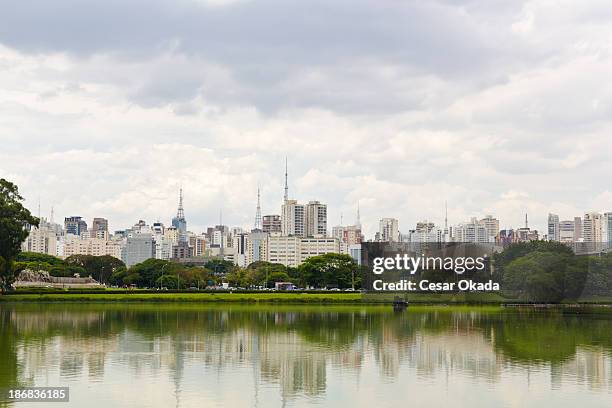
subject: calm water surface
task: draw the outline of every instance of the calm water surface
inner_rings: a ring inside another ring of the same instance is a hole
[[[607,308],[538,310],[529,309],[413,307],[399,314],[386,307],[123,304],[0,304],[0,388],[19,386],[70,386],[71,403],[53,403],[53,407],[290,407],[313,406],[340,407],[612,407],[612,311]],[[46,404],[20,402],[13,407],[41,407]]]

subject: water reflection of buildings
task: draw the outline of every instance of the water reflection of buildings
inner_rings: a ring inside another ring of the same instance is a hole
[[[321,329],[330,333],[323,337],[310,338],[312,331],[319,330],[316,325],[307,331],[295,329],[305,317],[296,312],[251,317],[256,323],[240,315],[240,324],[229,324],[237,317],[218,311],[212,319],[191,316],[190,324],[181,328],[178,319],[155,329],[117,323],[109,324],[107,315],[103,312],[71,313],[51,313],[13,312],[10,321],[17,336],[16,349],[21,377],[27,380],[44,377],[50,367],[57,367],[61,379],[87,378],[89,382],[103,382],[109,365],[129,368],[131,377],[146,378],[166,372],[175,391],[178,405],[184,375],[188,368],[199,370],[203,375],[215,372],[221,375],[248,367],[253,378],[254,394],[261,387],[277,386],[283,400],[301,396],[315,397],[325,394],[329,379],[329,368],[334,367],[345,373],[359,373],[367,360],[375,360],[382,377],[394,382],[405,368],[413,372],[422,380],[432,380],[459,375],[494,383],[502,382],[504,373],[526,371],[528,366],[517,365],[494,346],[495,328],[484,329],[478,317],[459,313],[444,325],[431,327],[432,316],[415,317],[407,313],[398,320],[382,318],[381,324],[373,328],[352,329],[340,336],[333,325]],[[537,370],[550,372],[551,387],[560,387],[567,381],[583,384],[594,390],[612,390],[612,358],[604,349],[578,346],[574,355],[560,363],[540,363]],[[339,319],[357,319],[349,314]]]
[[[559,365],[553,365],[551,368],[551,383],[554,388],[561,388],[562,384],[570,378],[575,382],[587,385],[590,390],[608,390],[612,389],[612,359],[609,353],[605,352],[600,348],[592,348],[578,347],[576,353],[575,357]]]

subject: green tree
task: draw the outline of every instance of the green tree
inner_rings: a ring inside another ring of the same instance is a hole
[[[102,256],[80,255],[81,254],[68,257],[65,261],[66,264],[80,266],[94,279],[102,283],[109,283],[109,280],[112,275],[121,268],[125,268],[125,264],[120,260],[114,257],[107,255]]]
[[[157,286],[157,279],[163,275],[176,275],[176,268],[181,266],[165,260],[155,259],[147,259],[141,263],[134,265],[127,270],[127,275],[124,279],[124,283],[129,284],[135,284],[141,287],[146,287],[153,288]]]
[[[212,259],[203,266],[207,269],[211,271],[216,275],[224,275],[230,272],[235,266],[232,262],[220,259]]]
[[[342,254],[329,253],[308,258],[298,268],[298,273],[303,283],[309,286],[322,287],[335,286],[341,288],[347,288],[352,287],[354,278],[359,283],[359,268],[356,262],[348,255]]]
[[[16,185],[2,178],[0,181],[0,287],[3,291],[9,288],[14,280],[14,274],[13,263],[15,259],[20,252],[21,245],[29,235],[28,226],[38,226],[39,222],[38,218],[34,217],[22,204],[23,198],[19,193]]]

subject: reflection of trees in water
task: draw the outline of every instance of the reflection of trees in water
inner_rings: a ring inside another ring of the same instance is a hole
[[[14,329],[10,321],[10,314],[6,311],[0,308],[0,390],[4,390],[19,385],[18,374],[18,364],[15,343],[15,334]],[[6,406],[0,398],[0,407]]]
[[[178,395],[185,364],[199,364],[205,370],[221,372],[248,364],[254,367],[255,384],[261,382],[278,384],[284,399],[300,394],[315,396],[325,392],[328,366],[358,372],[366,359],[373,358],[384,378],[396,379],[402,367],[411,368],[420,378],[434,378],[441,374],[461,373],[476,379],[497,382],[505,369],[543,368],[550,370],[552,384],[560,385],[565,377],[587,382],[592,389],[611,389],[612,314],[587,315],[585,310],[542,311],[524,310],[481,310],[432,308],[414,309],[398,314],[380,308],[364,309],[346,308],[230,306],[220,307],[194,307],[131,305],[84,305],[77,308],[69,305],[24,305],[1,308],[0,354],[7,357],[0,367],[0,386],[35,377],[54,365],[59,367],[61,378],[78,378],[86,374],[91,381],[102,381],[106,363],[128,366],[133,375],[152,375],[167,369]]]

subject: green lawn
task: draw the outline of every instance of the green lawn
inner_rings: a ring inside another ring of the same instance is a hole
[[[107,302],[212,302],[275,303],[312,303],[316,304],[331,303],[365,304],[388,303],[393,302],[394,294],[327,293],[213,293],[140,293],[136,291],[113,291],[98,293],[71,293],[67,291],[62,293],[14,294],[0,296],[0,301],[34,301],[53,302],[58,301],[79,302],[83,301],[92,302],[100,301]],[[493,293],[472,293],[446,294],[410,294],[405,297],[410,303],[435,304],[500,304],[510,301],[497,294]]]

